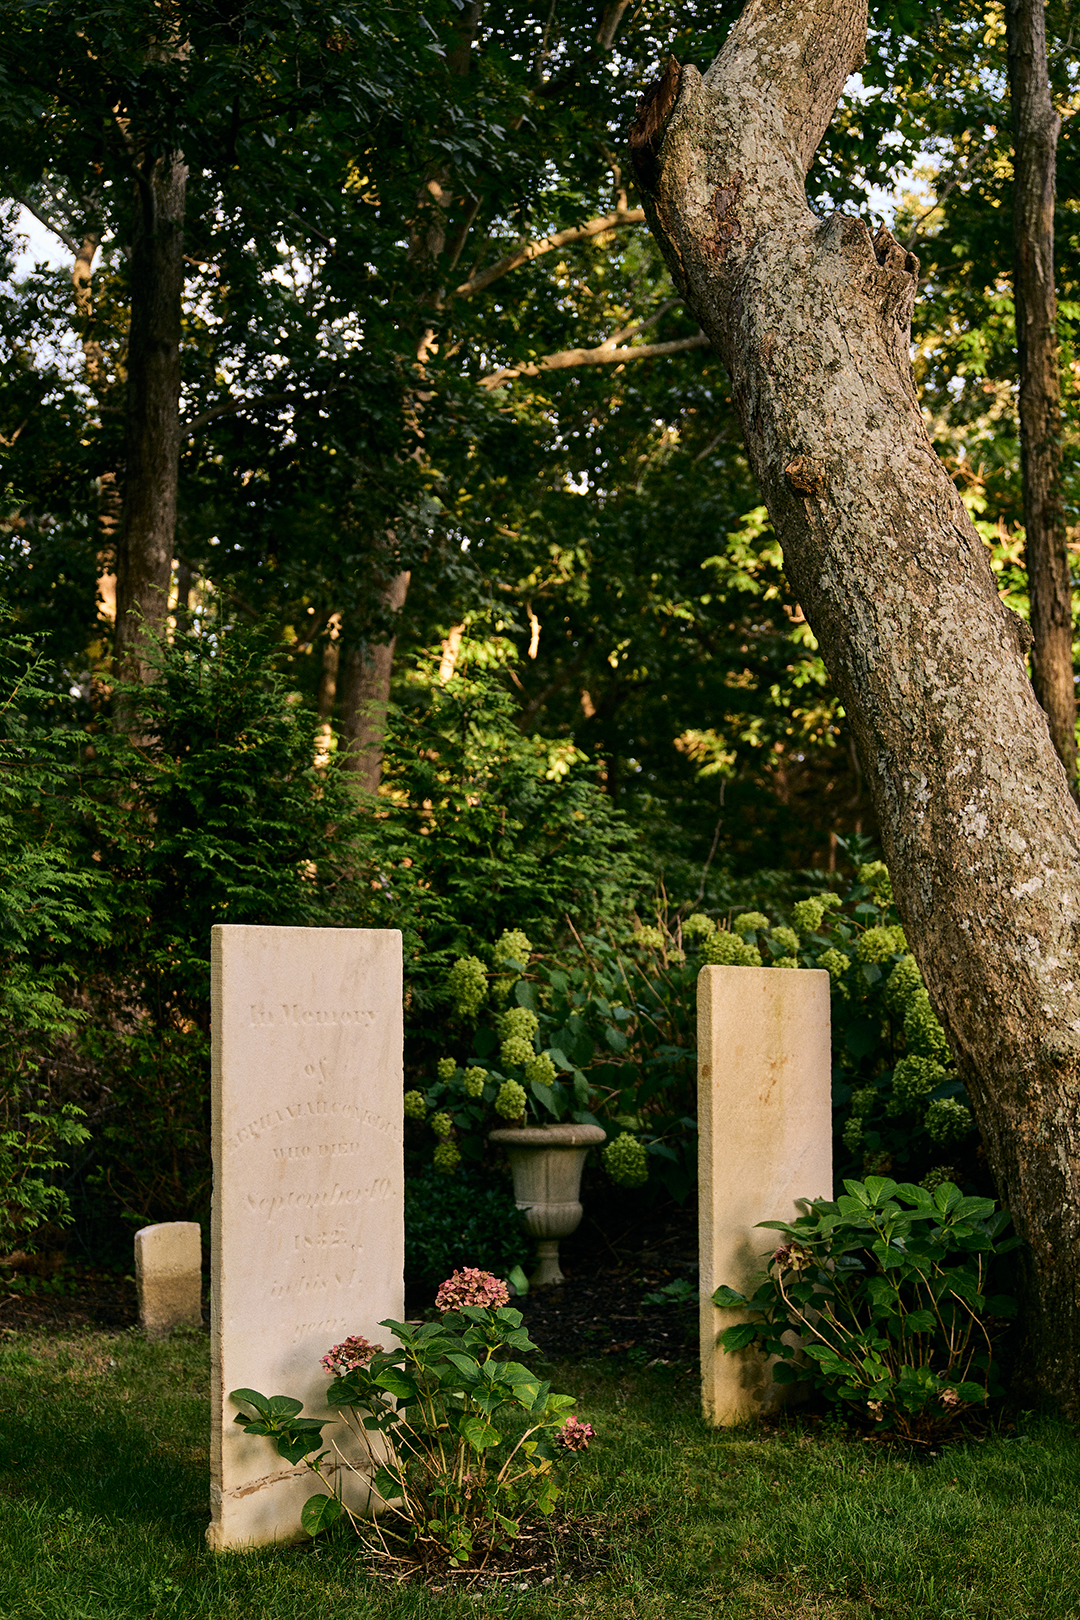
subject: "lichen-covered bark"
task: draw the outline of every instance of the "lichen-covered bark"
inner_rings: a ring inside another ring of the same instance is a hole
[[[728,366],[751,460],[783,547],[789,580],[810,621],[854,733],[875,802],[905,928],[966,1080],[999,1187],[1030,1247],[1029,1366],[1046,1389],[1080,1412],[1080,820],[1025,668],[1026,628],[1000,603],[982,543],[927,436],[910,372],[909,323],[917,287],[917,263],[883,230],[873,237],[855,217],[815,218],[805,202],[804,176],[847,77],[863,60],[866,0],[752,0],[707,75],[673,65],[640,115],[632,139],[649,218],[685,299]]]

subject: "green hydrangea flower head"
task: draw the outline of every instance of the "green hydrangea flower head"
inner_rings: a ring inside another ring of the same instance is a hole
[[[716,925],[713,919],[702,913],[694,913],[685,919],[682,925],[682,934],[684,939],[691,940],[708,935],[715,931]]]
[[[509,1120],[516,1120],[522,1118],[525,1112],[527,1100],[524,1088],[516,1081],[506,1080],[501,1085],[494,1102],[495,1111],[501,1116]]]
[[[436,1067],[437,1078],[442,1082],[448,1084],[454,1079],[457,1071],[456,1061],[452,1058],[447,1057],[439,1060]]]
[[[453,1126],[452,1118],[448,1113],[440,1111],[432,1115],[430,1122],[431,1127],[436,1136],[442,1139],[450,1138]]]
[[[535,1082],[550,1087],[554,1082],[557,1076],[556,1066],[547,1052],[533,1055],[525,1064],[525,1078],[531,1084]]]
[[[927,992],[923,989],[911,997],[906,1007],[904,1019],[904,1034],[908,1051],[914,1054],[948,1061],[950,1055],[947,1041],[941,1025],[932,1009]]]
[[[774,968],[785,969],[798,969],[800,965],[798,958],[790,955],[783,955],[774,959],[772,964]]]
[[[946,1184],[958,1185],[958,1176],[955,1167],[948,1165],[940,1165],[931,1168],[919,1184],[922,1188],[931,1193],[935,1192],[937,1188]]]
[[[422,1092],[417,1089],[412,1089],[405,1092],[403,1102],[404,1115],[407,1119],[422,1120],[427,1116],[427,1104]]]
[[[472,1066],[465,1070],[462,1084],[465,1095],[472,1099],[478,1099],[482,1096],[487,1079],[487,1071],[476,1066]]]
[[[887,1006],[894,1015],[902,1018],[909,1002],[916,993],[925,989],[915,958],[911,954],[907,954],[898,961],[889,974],[884,987],[884,999]]]
[[[494,964],[497,971],[520,969],[527,967],[532,948],[530,941],[523,931],[516,929],[506,929],[494,946]]]
[[[829,947],[817,959],[817,966],[826,970],[829,974],[833,989],[839,989],[846,993],[846,987],[844,983],[844,977],[850,966],[850,960],[848,956],[834,947]]]
[[[525,1066],[534,1054],[534,1047],[531,1041],[519,1036],[511,1036],[501,1042],[500,1049],[500,1056],[503,1066]]]
[[[628,1187],[637,1187],[645,1184],[648,1178],[647,1151],[638,1138],[629,1132],[624,1131],[603,1149],[602,1156],[604,1167],[610,1178],[618,1185]]]
[[[853,1114],[863,1117],[869,1112],[873,1105],[877,1095],[875,1088],[871,1087],[863,1087],[853,1092],[851,1099],[851,1106]]]
[[[830,911],[834,909],[838,909],[843,905],[842,897],[831,890],[820,895],[819,897],[826,911]]]
[[[539,1022],[536,1014],[526,1007],[514,1006],[501,1015],[498,1021],[499,1034],[504,1040],[514,1036],[527,1040],[531,1043],[539,1028]]]
[[[815,933],[820,929],[826,909],[823,897],[808,897],[794,904],[792,908],[792,920],[794,928],[801,934]]]
[[[451,1141],[440,1141],[433,1152],[433,1164],[435,1169],[441,1173],[448,1175],[453,1174],[461,1160],[461,1154],[455,1143]]]
[[[475,1019],[487,996],[488,990],[487,976],[482,962],[475,955],[458,958],[450,969],[446,983],[450,998],[461,1018]]]
[[[879,904],[884,906],[892,903],[893,895],[890,875],[884,861],[874,861],[858,867],[857,881],[869,889]]]
[[[783,926],[779,926],[772,929],[770,938],[776,943],[781,946],[786,955],[792,956],[796,955],[800,947],[800,938],[793,928]]]
[[[925,1127],[933,1143],[939,1144],[962,1137],[972,1128],[971,1112],[954,1098],[941,1098],[930,1102],[925,1119]]]
[[[916,1106],[945,1079],[946,1071],[940,1063],[929,1057],[909,1054],[898,1061],[894,1069],[892,1087],[894,1096],[902,1107],[909,1108]]]
[[[880,964],[886,962],[892,956],[906,950],[906,940],[900,926],[870,927],[859,937],[856,947],[856,955],[861,962]]]
[[[631,938],[631,943],[644,947],[658,950],[664,947],[664,934],[659,927],[651,925],[645,925],[636,930]]]
[[[842,1133],[843,1142],[850,1152],[856,1152],[863,1142],[864,1130],[862,1118],[857,1115],[852,1115],[845,1124]]]
[[[730,931],[718,929],[705,938],[702,950],[703,959],[708,965],[724,965],[761,966],[761,956],[757,947]]]
[[[744,935],[751,932],[765,932],[769,927],[769,920],[763,913],[751,911],[739,914],[734,918],[731,924],[731,931],[737,935]]]

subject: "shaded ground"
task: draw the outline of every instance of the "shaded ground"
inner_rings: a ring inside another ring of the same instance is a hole
[[[0,1273],[0,1330],[46,1329],[58,1332],[73,1328],[117,1329],[132,1326],[138,1321],[137,1299],[134,1277],[69,1265],[56,1275],[43,1277],[22,1272]]]
[[[646,1305],[643,1296],[680,1280],[697,1287],[697,1237],[694,1210],[670,1205],[644,1212],[629,1200],[625,1207],[608,1208],[603,1228],[587,1213],[580,1230],[560,1246],[565,1284],[531,1293],[517,1301],[532,1336],[548,1360],[625,1356],[631,1365],[695,1363],[697,1354],[696,1308],[670,1304]],[[0,1331],[43,1329],[59,1332],[74,1328],[121,1329],[138,1323],[134,1276],[69,1264],[57,1273],[44,1261],[40,1271],[0,1269]],[[407,1288],[406,1315],[419,1317],[433,1302],[436,1282],[418,1280]]]
[[[691,1285],[696,1295],[697,1273],[696,1229],[690,1212],[671,1208],[656,1217],[643,1219],[615,1239],[584,1222],[581,1232],[563,1245],[562,1262],[566,1280],[559,1286],[535,1291],[515,1302],[523,1313],[532,1337],[548,1360],[579,1360],[595,1357],[625,1357],[632,1365],[697,1363],[697,1299],[689,1304],[646,1304],[643,1297],[678,1282]]]

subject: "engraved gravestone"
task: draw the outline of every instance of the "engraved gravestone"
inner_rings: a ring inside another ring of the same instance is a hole
[[[831,1037],[829,975],[821,970],[707,966],[698,978],[699,1207],[701,1367],[704,1416],[714,1424],[734,1424],[779,1401],[784,1386],[773,1385],[766,1362],[754,1348],[727,1354],[716,1343],[721,1330],[747,1318],[737,1311],[716,1309],[710,1296],[723,1283],[748,1296],[755,1291],[778,1235],[756,1226],[767,1219],[794,1220],[800,1212],[795,1200],[832,1197]]]
[[[239,1386],[303,1399],[306,1415],[324,1416],[327,1379],[319,1358],[350,1333],[386,1343],[377,1322],[403,1313],[402,951],[398,931],[226,925],[212,929],[213,1110],[211,1523],[206,1538],[217,1549],[296,1538],[302,1504],[316,1487],[311,1474],[279,1457],[271,1441],[242,1433],[229,1392]]]
[[[140,1229],[134,1234],[134,1257],[141,1326],[149,1339],[159,1339],[180,1326],[202,1327],[202,1261],[200,1228],[198,1222],[157,1223]]]

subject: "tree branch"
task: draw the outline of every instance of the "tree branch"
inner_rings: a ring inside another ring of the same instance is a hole
[[[75,257],[79,251],[79,245],[71,235],[52,217],[22,194],[12,191],[10,195],[48,230],[59,239]]]
[[[249,409],[256,409],[265,405],[282,403],[302,396],[287,392],[280,392],[260,395],[249,399],[233,400],[216,405],[199,414],[181,427],[182,436],[189,438],[194,436],[198,431],[212,421],[227,415],[234,415]],[[335,391],[331,389],[324,392]]]
[[[454,296],[471,297],[517,267],[557,248],[585,240],[620,226],[644,222],[645,214],[642,208],[627,209],[621,207],[604,216],[595,218],[578,227],[570,227],[538,241],[525,244],[487,269],[474,275],[454,289]]]
[[[708,346],[709,338],[700,330],[692,336],[656,344],[633,346],[614,346],[611,339],[592,349],[571,349],[546,356],[535,362],[530,362],[502,369],[479,379],[479,386],[491,391],[520,376],[536,377],[547,372],[587,365],[620,364]]]

